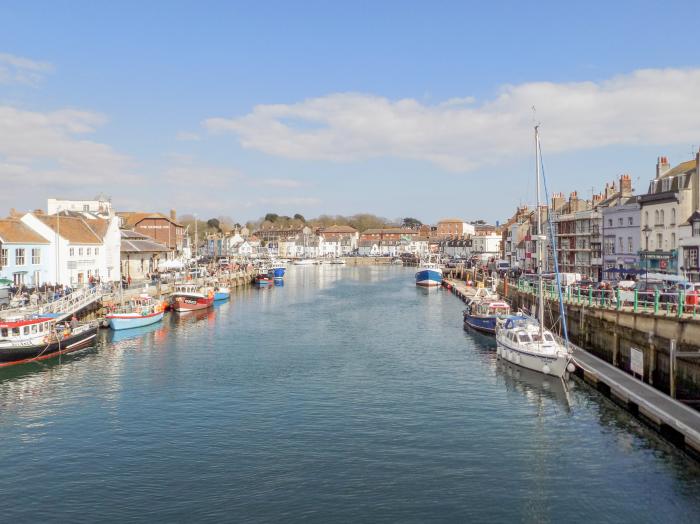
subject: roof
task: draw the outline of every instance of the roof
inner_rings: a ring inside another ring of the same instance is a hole
[[[696,169],[697,165],[696,158],[688,161],[683,162],[674,167],[667,172],[663,174],[660,178],[665,178],[687,173]]]
[[[102,238],[87,224],[85,219],[77,217],[67,216],[61,216],[59,221],[57,216],[53,215],[44,215],[34,214],[33,216],[53,230],[58,232],[61,237],[74,244],[102,244]]]
[[[687,221],[680,225],[692,225],[693,222],[700,221],[700,211],[696,210],[688,219]]]
[[[0,222],[0,242],[5,243],[39,244],[47,244],[50,242],[18,219],[2,219]]]
[[[355,233],[358,231],[350,226],[342,225],[335,225],[328,227],[321,229],[321,233]]]
[[[153,240],[147,236],[134,231],[121,230],[121,243],[120,252],[168,252],[171,250],[166,246]]]
[[[116,214],[124,220],[124,227],[128,228],[132,228],[145,219],[164,219],[176,226],[183,227],[180,223],[174,221],[168,216],[161,213],[132,212],[131,212],[119,212]]]
[[[402,228],[374,228],[372,229],[368,229],[363,232],[363,235],[374,234],[396,234],[413,235],[417,235],[419,232],[415,230]]]
[[[458,218],[446,218],[438,221],[438,224],[443,223],[456,223],[454,222],[461,223],[466,223],[466,221],[462,219]]]

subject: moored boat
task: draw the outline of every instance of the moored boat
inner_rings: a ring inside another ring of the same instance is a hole
[[[421,262],[420,266],[415,274],[416,285],[424,287],[433,287],[441,285],[443,275],[441,266],[439,264],[433,256],[431,256],[426,260]]]
[[[209,308],[213,303],[214,299],[214,292],[212,289],[202,288],[193,284],[177,284],[171,298],[171,307],[174,311],[183,312]]]
[[[0,367],[48,359],[63,354],[72,352],[92,346],[97,332],[98,324],[89,322],[59,324],[51,317],[33,317],[4,320],[0,320]]]
[[[164,315],[164,308],[162,302],[154,301],[149,295],[142,295],[129,301],[127,305],[118,307],[106,315],[105,318],[113,330],[120,330],[141,327],[156,323],[161,321]]]
[[[221,301],[226,300],[230,298],[230,288],[223,286],[216,286],[214,289],[214,301]]]
[[[510,307],[508,303],[495,297],[477,297],[470,301],[463,313],[465,327],[467,326],[478,331],[490,334],[495,334],[497,319],[510,315]]]
[[[269,276],[269,274],[265,273],[261,273],[255,276],[255,284],[259,287],[266,287],[272,284],[274,279]]]
[[[270,268],[267,275],[275,279],[280,279],[284,278],[285,274],[285,268],[283,265],[279,265],[275,264],[272,268]]]

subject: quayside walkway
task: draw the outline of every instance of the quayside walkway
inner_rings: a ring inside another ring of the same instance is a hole
[[[63,320],[70,317],[75,313],[101,300],[104,293],[100,286],[88,287],[78,289],[67,295],[57,300],[51,302],[6,310],[0,312],[0,318],[13,318],[29,315],[52,315],[59,321]]]
[[[574,362],[577,368],[576,375],[653,427],[675,444],[700,457],[700,412],[693,409],[599,358],[579,347],[572,344]],[[476,293],[476,289],[459,280],[444,279],[444,285],[465,302]]]

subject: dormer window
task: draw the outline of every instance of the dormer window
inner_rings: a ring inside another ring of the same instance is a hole
[[[692,236],[696,237],[700,237],[700,220],[694,220],[692,224]]]

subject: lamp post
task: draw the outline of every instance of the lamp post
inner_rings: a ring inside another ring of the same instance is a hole
[[[645,236],[645,250],[644,254],[645,262],[645,287],[648,292],[648,250],[649,252],[648,243],[649,237],[651,230],[647,223],[642,230]]]

